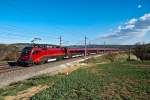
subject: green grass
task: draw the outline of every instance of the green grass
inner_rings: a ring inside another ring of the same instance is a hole
[[[132,64],[128,62],[122,62],[124,63],[119,62],[121,63],[112,63],[100,65],[98,65],[95,67],[90,67],[86,69],[80,69],[76,71],[65,77],[62,77],[58,80],[56,82],[53,86],[37,94],[30,99],[35,100],[48,100],[52,99],[57,100],[93,100],[108,99],[112,99],[116,100],[117,99],[122,100],[120,99],[127,100],[132,100],[136,99],[143,100],[149,100],[150,98],[149,93],[150,95],[150,88],[149,84],[150,78],[150,67],[138,68],[132,65],[137,65],[140,63],[138,62],[132,62]],[[150,62],[146,62],[143,64],[147,64]]]
[[[99,97],[98,93],[100,93],[100,90],[97,88],[101,87],[102,84],[103,86],[102,82],[97,75],[93,74],[86,70],[81,69],[79,70],[74,72],[68,76],[61,78],[51,87],[45,90],[39,94],[38,94],[31,98],[34,100],[40,99],[39,100],[43,99],[44,100],[50,99],[67,100],[79,100],[77,99],[86,100],[92,98],[98,99]]]

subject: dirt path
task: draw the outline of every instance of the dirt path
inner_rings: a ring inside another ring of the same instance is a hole
[[[18,92],[16,96],[7,96],[3,99],[6,100],[29,100],[30,98],[31,97],[35,94],[40,92],[41,91],[49,87],[46,85],[38,85],[40,86],[36,86],[20,92]]]
[[[79,64],[77,65],[76,65],[64,68],[62,71],[59,72],[62,73],[68,74],[76,70],[82,66],[83,68],[83,65]],[[85,66],[85,65],[84,64],[84,66]]]

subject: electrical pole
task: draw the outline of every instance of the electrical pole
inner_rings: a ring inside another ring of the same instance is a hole
[[[128,60],[131,61],[131,47],[129,45],[129,51]]]
[[[104,54],[106,50],[105,51],[106,47],[106,42],[104,40]]]
[[[143,50],[142,56],[142,60],[143,58],[142,62],[143,62],[145,53],[146,53],[146,49],[144,41],[143,44],[143,49],[142,52]]]
[[[85,35],[85,58],[87,54],[87,42],[86,44],[87,40],[87,37]]]
[[[62,37],[60,35],[59,40],[60,44],[59,42],[61,48],[62,44]]]

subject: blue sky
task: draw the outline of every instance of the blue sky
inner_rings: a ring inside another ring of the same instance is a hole
[[[74,44],[83,44],[85,34],[88,38],[88,42],[98,44],[103,44],[105,40],[106,44],[133,44],[137,42],[150,42],[150,0],[0,0],[0,43],[10,43],[29,42],[36,37],[40,37],[42,40],[36,42],[41,43],[47,43],[58,44],[59,42],[58,37],[61,36],[65,45]],[[146,18],[142,21],[142,17]]]

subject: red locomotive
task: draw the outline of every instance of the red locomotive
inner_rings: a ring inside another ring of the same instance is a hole
[[[84,56],[85,49],[83,48],[67,48],[63,47],[51,46],[47,46],[43,45],[45,46],[35,45],[37,46],[32,46],[26,47],[23,49],[21,54],[18,60],[17,61],[17,65],[25,66],[29,66],[34,64],[38,64],[45,63],[50,61],[61,60],[59,59],[69,58],[73,57]],[[109,48],[105,49],[106,48],[101,49],[103,48],[87,48],[87,54],[94,54],[101,53],[105,51],[109,51],[114,49],[112,49],[109,50]],[[116,50],[115,48],[114,50]]]
[[[26,47],[23,49],[19,58],[17,61],[17,63],[18,65],[27,66],[34,64],[38,64],[45,63],[51,61],[55,59],[57,59],[57,60],[62,58],[63,57],[67,54],[67,49],[65,48],[60,48],[51,46],[51,47],[42,46],[38,45],[39,46],[32,46]]]

